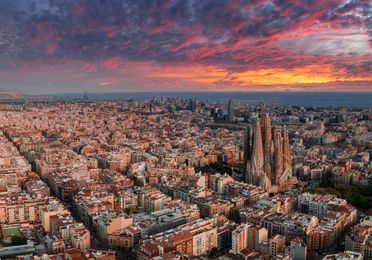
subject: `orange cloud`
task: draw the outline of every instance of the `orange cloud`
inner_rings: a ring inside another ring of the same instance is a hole
[[[163,72],[151,73],[147,77],[154,78],[171,80],[175,80],[208,86],[215,86],[217,83],[221,85],[238,85],[241,87],[247,86],[274,85],[291,85],[304,84],[325,83],[337,81],[365,81],[372,80],[372,77],[354,77],[338,76],[341,75],[347,75],[345,71],[335,69],[332,65],[310,65],[291,69],[277,69],[279,68],[254,70],[242,72],[236,72],[230,73],[224,70],[221,70],[215,67],[205,67],[201,66],[185,67],[171,67],[165,68],[161,71]],[[231,84],[227,84],[229,80]]]
[[[292,84],[300,84],[323,83],[331,82],[336,81],[349,81],[368,80],[372,80],[372,77],[352,77],[338,76],[341,75],[345,75],[346,73],[340,70],[336,70],[332,65],[307,65],[309,66],[300,67],[292,69],[279,69],[275,68],[271,69],[263,69],[255,71],[248,71],[240,73],[233,73],[233,75],[243,82],[253,85],[263,85]]]

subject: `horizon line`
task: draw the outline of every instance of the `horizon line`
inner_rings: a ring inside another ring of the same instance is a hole
[[[86,92],[89,94],[138,94],[155,93],[153,94],[162,93],[222,93],[372,93],[372,89],[368,90],[363,89],[361,90],[266,90],[268,91],[262,90],[183,90],[179,91],[175,90],[171,90],[167,91],[163,90],[158,90],[144,91],[140,90],[136,91],[94,91],[84,90],[73,92],[53,92],[37,93],[33,92],[11,91],[4,91],[0,90],[0,94],[9,94],[28,95],[32,96],[43,95],[55,95],[78,94],[83,94]]]

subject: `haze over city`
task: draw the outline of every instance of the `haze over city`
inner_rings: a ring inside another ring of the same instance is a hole
[[[273,0],[230,1],[226,0],[190,0],[140,1],[136,0],[84,1],[69,0],[61,1],[35,0],[0,1],[0,90],[17,91],[28,93],[90,92],[163,91],[280,91],[284,90],[301,91],[371,91],[372,74],[371,21],[371,3],[367,0],[320,0],[316,1],[302,0],[293,1]]]

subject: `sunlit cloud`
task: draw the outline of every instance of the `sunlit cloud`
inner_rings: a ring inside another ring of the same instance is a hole
[[[120,0],[101,1],[67,0],[62,2],[45,0],[25,1],[1,1],[0,9],[0,86],[22,89],[26,91],[54,92],[90,90],[96,91],[201,90],[277,90],[281,89],[306,90],[343,90],[347,89],[367,91],[371,88],[372,62],[371,33],[372,5],[367,1],[324,0],[314,1],[296,0],[292,1],[268,0],[247,1],[239,0],[207,0],[203,1],[189,0],[160,1]]]

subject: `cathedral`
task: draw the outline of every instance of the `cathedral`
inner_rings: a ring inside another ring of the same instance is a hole
[[[271,120],[267,113],[264,117],[262,110],[260,119],[257,119],[253,127],[248,127],[246,134],[245,147],[246,173],[245,178],[246,182],[263,187],[268,191],[274,193],[288,189],[292,186],[297,183],[297,178],[292,175],[291,152],[290,154],[288,134],[286,127],[279,127],[271,126]]]

